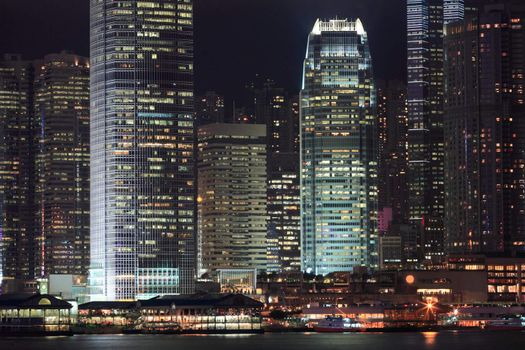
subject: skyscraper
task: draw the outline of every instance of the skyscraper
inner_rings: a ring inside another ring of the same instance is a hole
[[[408,120],[407,113],[406,85],[399,81],[391,81],[385,82],[377,81],[377,108],[379,136],[379,153],[378,222],[378,229],[380,237],[380,249],[383,267],[395,262],[395,266],[412,267],[417,261],[417,242],[414,225],[410,224],[409,217],[407,167],[408,169],[407,146]]]
[[[465,11],[465,7],[464,0],[444,0],[444,23],[445,25],[456,21],[460,21],[464,19]]]
[[[35,228],[37,245],[37,277],[45,277],[51,274],[70,274],[87,276],[89,261],[89,75],[89,63],[87,58],[63,53],[44,56],[43,60],[35,61],[35,79],[34,86],[36,165],[37,178],[35,195],[37,224]]]
[[[265,119],[267,131],[268,204],[268,270],[273,272],[294,271],[300,270],[300,205],[299,146],[298,142],[299,122],[298,98],[292,98],[282,89],[268,88],[263,99]]]
[[[386,208],[392,209],[391,221],[395,221],[399,223],[404,223],[408,222],[408,200],[407,177],[407,122],[406,87],[402,82],[396,81],[391,81],[387,82],[378,82],[377,87],[377,108],[379,136],[379,155],[380,159],[378,208],[380,211]]]
[[[443,0],[407,0],[408,74],[407,96],[408,100],[408,162],[409,212],[410,221],[418,227],[417,249],[420,261],[440,262],[444,254],[443,243],[443,218],[444,214],[443,123]]]
[[[32,84],[33,69],[30,62],[22,61],[19,55],[5,55],[0,62],[0,285],[19,279],[23,280],[34,278],[35,262],[33,199],[34,184],[33,131]]]
[[[198,182],[199,248],[203,271],[213,272],[220,269],[257,269],[264,272],[267,267],[267,251],[266,247],[267,225],[266,125],[257,124],[222,124],[216,123],[200,127],[198,133]]]
[[[444,129],[449,136],[445,143],[445,187],[446,193],[445,220],[446,247],[448,253],[464,253],[495,249],[487,247],[483,248],[481,243],[479,198],[480,194],[480,142],[479,77],[479,37],[477,11],[473,13],[468,13],[464,21],[448,24],[445,28],[445,106]]]
[[[145,2],[133,0],[91,0],[91,256],[90,285],[93,299],[125,300],[162,294],[190,293],[194,290],[195,264],[195,209],[193,83],[193,6],[191,0],[157,0]]]
[[[223,123],[225,120],[225,105],[224,97],[212,91],[208,91],[203,95],[197,98],[195,102],[195,108],[196,122],[198,126],[199,126],[211,123]]]
[[[246,110],[253,111],[253,122],[266,125],[268,190],[267,194],[268,210],[268,237],[267,241],[268,257],[268,272],[296,271],[300,269],[300,196],[299,173],[299,144],[298,140],[299,128],[299,118],[298,97],[293,97],[284,89],[276,86],[275,81],[257,76],[246,88],[251,101]]]
[[[301,202],[302,270],[319,274],[325,274],[335,271],[348,271],[360,266],[377,267],[377,169],[375,95],[371,60],[367,34],[360,20],[353,21],[336,19],[327,21],[317,20],[309,36],[304,68],[301,96]]]
[[[498,3],[480,7],[479,11],[473,11],[467,14],[465,21],[449,24],[446,28],[445,45],[446,61],[446,100],[445,129],[447,136],[445,145],[446,153],[446,224],[447,250],[451,253],[504,253],[511,254],[525,250],[525,100],[525,48],[523,44],[525,37],[525,5],[519,1],[499,1]]]

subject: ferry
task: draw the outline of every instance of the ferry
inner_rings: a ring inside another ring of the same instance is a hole
[[[316,332],[356,332],[363,331],[362,325],[358,322],[349,318],[345,318],[340,316],[329,316],[324,319],[320,321],[313,327]]]
[[[525,331],[525,317],[514,315],[504,315],[493,320],[487,321],[483,326],[483,330],[502,331]]]

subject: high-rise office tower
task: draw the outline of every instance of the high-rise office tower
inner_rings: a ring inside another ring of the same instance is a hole
[[[446,192],[445,223],[446,248],[449,253],[464,253],[495,249],[491,247],[483,247],[482,238],[480,231],[480,169],[479,138],[480,134],[479,87],[479,41],[477,10],[472,13],[467,13],[464,21],[448,24],[445,28],[445,105],[444,130],[448,136],[445,142],[445,188]],[[484,240],[490,240],[488,236]]]
[[[195,267],[195,193],[194,170],[193,51],[193,6],[191,0],[157,0],[145,2],[133,0],[91,0],[91,237],[91,255],[90,286],[93,299],[125,300],[162,294],[191,293],[194,289]]]
[[[446,27],[445,46],[446,106],[445,111],[446,153],[446,226],[447,250],[451,253],[512,253],[525,250],[525,157],[525,48],[523,44],[525,37],[525,5],[520,1],[499,1],[494,4],[480,7],[479,11],[468,12],[464,22],[450,24]]]
[[[443,137],[443,0],[407,0],[408,70],[408,84],[407,88],[408,108],[408,176],[409,198],[409,217],[411,222],[418,227],[417,249],[420,262],[427,261],[439,262],[443,257],[443,218],[444,212]]]
[[[407,139],[408,127],[406,89],[406,85],[399,81],[377,81],[377,107],[379,138],[379,150],[378,225],[380,240],[379,250],[383,267],[403,267],[410,268],[417,259],[417,243],[414,226],[410,224],[409,219],[407,169],[408,165],[407,152]]]
[[[43,60],[35,61],[34,101],[35,117],[36,172],[37,176],[35,196],[36,210],[37,270],[37,277],[45,277],[51,274],[60,274],[87,275],[89,264],[89,87],[89,60],[69,53],[46,55]]]
[[[299,103],[298,96],[292,96],[284,89],[276,86],[274,80],[261,78],[261,75],[256,75],[253,81],[246,85],[246,94],[249,102],[244,111],[249,113],[248,123],[257,123],[266,125],[267,143],[268,205],[268,237],[267,241],[268,257],[268,272],[300,271],[300,195],[299,172]]]
[[[308,38],[308,45],[304,66],[303,85],[301,93],[301,201],[302,269],[319,275],[336,271],[348,271],[361,266],[373,268],[377,267],[377,173],[378,167],[374,85],[372,73],[372,63],[367,34],[360,20],[353,21],[336,19],[327,21],[317,20]]]
[[[390,209],[390,222],[408,223],[408,199],[407,176],[407,116],[406,87],[401,81],[377,82],[377,106],[379,141],[379,185],[378,210]]]
[[[211,123],[223,123],[225,120],[225,104],[224,97],[212,91],[208,91],[203,95],[195,99],[195,106],[196,124],[199,126]]]
[[[300,205],[299,146],[297,141],[299,129],[298,99],[293,99],[281,89],[267,88],[265,93],[257,101],[264,105],[258,108],[257,117],[259,113],[264,113],[264,119],[267,127],[268,207],[268,270],[272,272],[295,271],[300,270]]]
[[[203,271],[213,272],[220,269],[256,269],[264,271],[267,267],[267,250],[266,246],[267,224],[266,126],[258,124],[210,124],[198,128],[198,179],[199,253]]]
[[[444,5],[444,24],[453,23],[451,22],[460,21],[464,19],[465,11],[465,5],[464,0],[444,0],[443,7]]]
[[[5,55],[0,61],[0,286],[16,279],[22,280],[34,278],[35,265],[33,200],[34,182],[33,136],[32,83],[33,68],[30,62],[22,61],[19,55]]]
[[[299,164],[299,153],[288,152],[273,155],[268,157],[268,266],[268,270],[272,272],[298,271],[301,269],[300,248],[300,187]]]

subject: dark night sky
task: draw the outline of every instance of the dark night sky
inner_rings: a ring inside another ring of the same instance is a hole
[[[337,16],[341,18],[361,18],[370,37],[376,79],[405,79],[405,0],[195,0],[196,76],[197,91],[215,90],[231,98],[240,94],[243,86],[257,73],[273,78],[280,85],[294,92],[299,90],[302,65],[307,36],[316,18],[329,18]],[[37,58],[47,53],[60,51],[66,49],[82,55],[89,55],[89,0],[0,0],[0,52],[20,52],[27,58]]]

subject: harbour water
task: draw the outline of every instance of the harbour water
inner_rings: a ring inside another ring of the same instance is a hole
[[[419,349],[466,350],[513,349],[525,349],[525,332],[509,332],[495,333],[472,331],[451,332],[393,333],[350,333],[346,334],[290,333],[270,333],[255,335],[201,335],[90,335],[66,337],[20,338],[0,337],[0,349],[5,350],[116,350],[120,349],[133,350],[265,350],[295,349],[306,350],[353,350],[368,349],[372,350],[381,349],[396,350]]]

